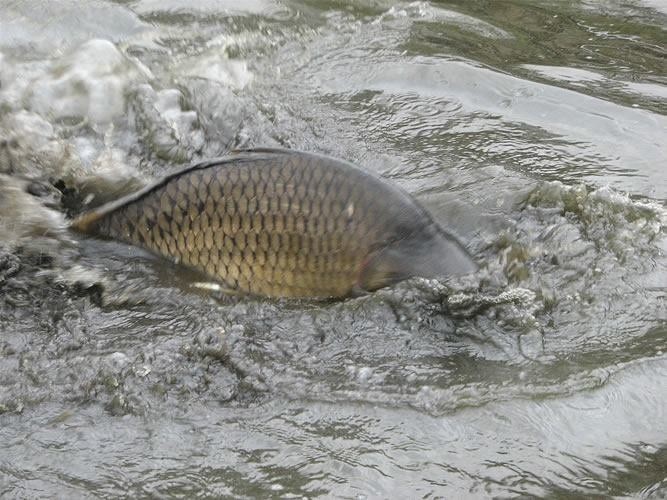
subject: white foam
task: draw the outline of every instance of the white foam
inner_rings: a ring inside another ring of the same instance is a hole
[[[246,61],[237,59],[229,59],[222,48],[214,46],[192,59],[187,59],[179,63],[175,69],[175,71],[185,76],[204,78],[222,83],[226,86],[235,89],[242,89],[248,86],[254,80],[254,75],[249,69]]]
[[[26,90],[26,100],[30,109],[50,118],[56,119],[71,118],[83,118],[93,124],[106,124],[125,113],[125,95],[129,86],[135,82],[145,80],[150,77],[146,70],[123,55],[114,44],[106,40],[89,40],[69,55],[52,63],[46,75],[34,79]]]
[[[40,201],[26,192],[25,181],[4,175],[0,175],[0,221],[0,242],[9,247],[15,246],[26,240],[30,240],[32,247],[36,246],[35,237],[46,238],[64,235],[65,225],[64,216],[60,213],[45,207]]]
[[[0,171],[31,177],[41,177],[56,176],[65,171],[78,171],[79,163],[77,158],[72,155],[72,151],[68,144],[57,138],[52,125],[36,113],[24,110],[13,113],[9,113],[0,118],[0,136],[7,140],[8,145],[0,150]]]

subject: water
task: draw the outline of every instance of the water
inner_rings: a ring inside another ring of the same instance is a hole
[[[228,2],[165,0],[58,2],[3,2],[0,6],[0,490],[0,497],[234,496],[383,498],[594,495],[663,498],[667,495],[667,74],[664,69],[667,4],[659,0],[622,2],[339,2],[328,0]],[[121,195],[166,172],[237,147],[277,145],[332,154],[376,171],[415,194],[442,224],[459,235],[483,266],[476,277],[440,283],[417,279],[362,297],[341,302],[277,301],[224,296],[194,285],[202,278],[123,244],[81,238],[66,230],[67,218],[81,209]]]

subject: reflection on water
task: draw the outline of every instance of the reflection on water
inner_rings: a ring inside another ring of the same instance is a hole
[[[660,2],[334,2],[325,0],[229,2],[185,1],[85,2],[31,0],[0,5],[0,443],[0,494],[10,497],[55,496],[413,497],[601,495],[658,498],[667,494],[667,272],[666,79],[664,68],[666,12]],[[149,179],[195,160],[255,145],[279,145],[333,154],[377,171],[417,195],[442,224],[462,238],[483,266],[475,278],[440,282],[417,279],[346,302],[275,301],[216,295],[194,286],[202,277],[123,244],[78,238],[66,230],[66,216],[135,189]]]

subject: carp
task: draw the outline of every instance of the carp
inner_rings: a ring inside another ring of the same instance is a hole
[[[414,276],[432,278],[471,273],[478,266],[460,242],[436,223],[424,208],[403,190],[380,177],[341,160],[317,154],[279,149],[242,150],[228,157],[204,161],[172,174],[140,191],[85,213],[72,222],[71,227],[78,232],[115,239],[138,246],[200,271],[221,283],[227,289],[242,293],[275,297],[344,297],[359,291],[372,291]]]

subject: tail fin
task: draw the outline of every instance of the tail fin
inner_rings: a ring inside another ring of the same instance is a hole
[[[95,232],[97,225],[105,214],[109,212],[105,210],[94,209],[81,215],[72,221],[69,228],[82,233],[91,234]]]
[[[113,201],[109,202],[83,213],[71,222],[70,228],[81,233],[92,234],[97,233],[99,229],[99,225],[105,217],[124,206],[130,204],[152,190],[154,186],[147,187]]]

